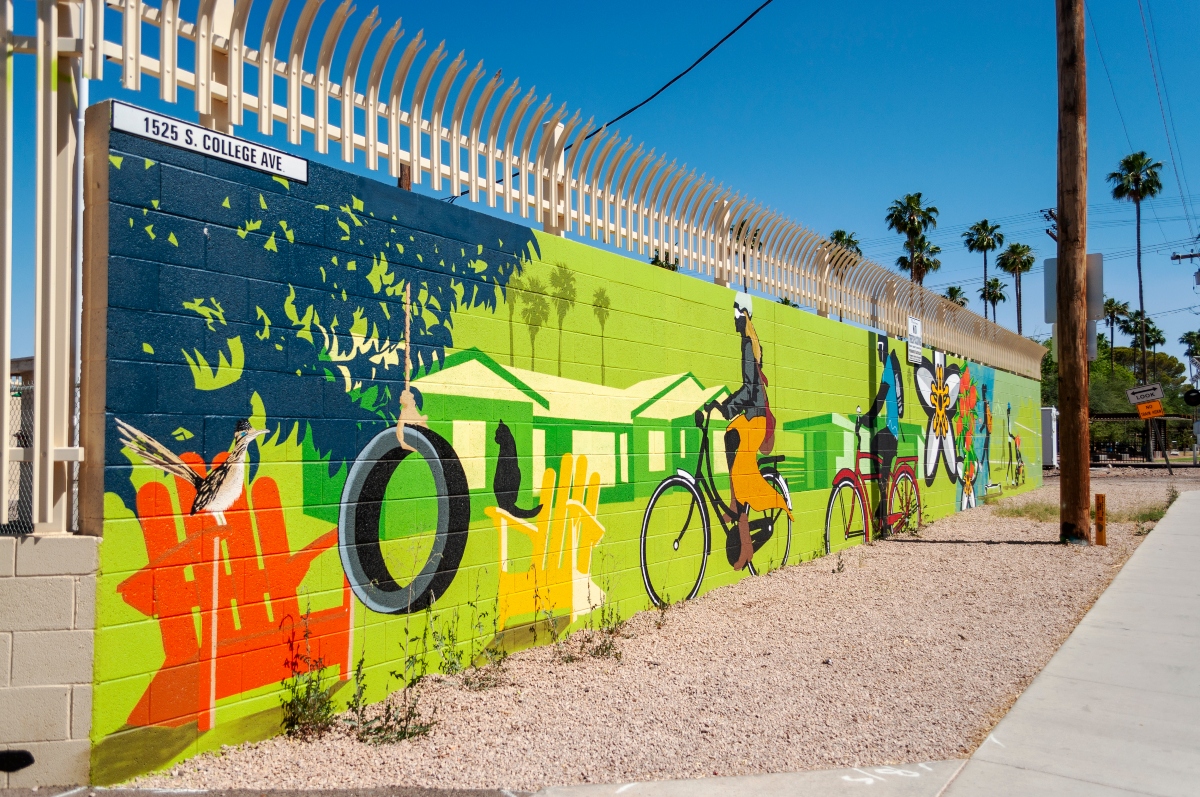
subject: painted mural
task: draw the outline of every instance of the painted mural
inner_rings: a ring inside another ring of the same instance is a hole
[[[109,783],[199,752],[278,732],[280,687],[300,633],[343,688],[361,659],[376,701],[422,632],[442,641],[421,653],[431,670],[490,646],[511,650],[561,636],[609,611],[625,616],[888,534],[913,533],[924,523],[999,493],[1036,486],[1040,479],[1038,383],[927,349],[919,366],[907,364],[902,341],[403,191],[315,164],[301,185],[114,132],[106,161],[86,168],[107,170],[109,261],[104,525],[96,639],[93,774]]]

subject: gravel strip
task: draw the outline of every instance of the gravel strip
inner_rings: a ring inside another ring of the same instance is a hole
[[[308,744],[284,738],[223,749],[134,782],[137,787],[288,789],[366,788],[391,785],[535,790],[548,785],[736,775],[959,758],[969,755],[1049,659],[1140,542],[1133,524],[1109,524],[1107,549],[1057,545],[1057,524],[1000,516],[987,506],[938,521],[915,537],[881,541],[842,554],[828,557],[723,588],[665,613],[645,612],[628,622],[619,660],[586,657],[567,664],[552,647],[525,651],[508,659],[502,686],[470,692],[456,679],[434,676],[423,685],[422,706],[437,706],[437,725],[429,737],[375,748],[338,733]],[[1096,471],[1093,491],[1107,493],[1110,512],[1166,504],[1167,475]],[[1057,479],[1019,501],[1058,502]],[[1179,490],[1200,489],[1200,473],[1191,471],[1174,478]]]

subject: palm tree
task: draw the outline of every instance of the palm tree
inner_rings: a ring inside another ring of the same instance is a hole
[[[925,236],[921,233],[909,244],[905,244],[910,254],[900,256],[896,262],[899,269],[910,273],[912,281],[919,285],[923,285],[923,280],[928,273],[940,269],[941,261],[936,257],[941,251],[940,247],[929,242]]]
[[[509,278],[506,289],[507,294],[506,303],[508,307],[509,323],[509,336],[510,366],[515,366],[514,317],[517,309],[520,293],[524,289],[524,285],[519,274],[513,273]]]
[[[1011,243],[1006,250],[997,257],[997,264],[1000,269],[1013,277],[1017,316],[1017,331],[1019,335],[1023,333],[1022,318],[1022,298],[1021,275],[1030,271],[1035,263],[1035,259],[1032,249],[1029,245],[1018,243]],[[992,319],[995,320],[995,312]]]
[[[921,285],[926,271],[922,265],[917,245],[918,238],[924,239],[923,233],[929,229],[936,228],[938,209],[934,206],[923,206],[922,192],[917,192],[893,201],[885,216],[887,227],[905,236],[906,258],[898,259],[897,264],[904,260],[909,267],[901,266],[902,270],[909,271],[913,281]],[[940,253],[940,248],[934,247],[938,251],[932,254]]]
[[[983,273],[984,283],[988,283],[988,252],[993,251],[1004,245],[1005,238],[999,224],[991,225],[986,218],[972,225],[962,236],[965,245],[969,252],[979,252],[983,254]],[[985,302],[985,318],[987,317],[987,306]]]
[[[859,242],[856,237],[856,233],[838,229],[831,232],[830,239],[831,242],[856,255],[862,256],[862,251]]]
[[[969,299],[967,295],[961,286],[949,286],[945,292],[944,297],[955,304],[961,307],[967,307]]]
[[[1200,331],[1189,331],[1180,336],[1179,343],[1185,346],[1185,355],[1188,359],[1189,372],[1192,376],[1191,381],[1195,382],[1195,358],[1200,357]]]
[[[1148,322],[1146,330],[1146,340],[1151,349],[1151,361],[1153,364],[1153,372],[1155,381],[1157,381],[1157,345],[1166,345],[1166,339],[1164,333],[1152,323]]]
[[[611,302],[604,287],[598,287],[593,294],[592,308],[601,328],[601,385],[605,383],[605,351],[604,342],[605,326],[609,316]]]
[[[1154,197],[1162,191],[1162,185],[1159,172],[1162,168],[1162,162],[1152,161],[1145,151],[1139,151],[1126,156],[1119,162],[1117,170],[1106,176],[1112,187],[1112,195],[1115,200],[1124,200],[1133,202],[1135,206],[1137,267],[1139,294],[1139,309],[1144,320],[1144,296],[1142,274],[1141,241],[1141,204],[1143,200]],[[1146,331],[1144,323],[1140,329],[1142,357],[1143,382],[1146,377]]]
[[[541,327],[549,318],[550,307],[545,295],[546,286],[542,284],[538,278],[534,277],[529,280],[525,288],[526,292],[521,313],[522,319],[528,328],[531,345],[531,370],[536,370],[535,363],[535,351],[536,337]]]
[[[1105,299],[1104,308],[1105,320],[1109,328],[1110,350],[1110,376],[1114,370],[1114,362],[1115,334],[1118,323],[1129,315],[1129,302],[1119,302],[1113,298],[1109,297]]]
[[[998,303],[1007,301],[1007,297],[1003,290],[1008,286],[997,277],[992,277],[979,291],[980,297],[983,302],[992,306],[993,318],[996,318],[996,307]]]
[[[550,274],[551,300],[557,317],[558,333],[558,350],[557,375],[562,376],[562,330],[565,317],[575,304],[576,296],[576,279],[574,274],[566,264],[559,262]]]

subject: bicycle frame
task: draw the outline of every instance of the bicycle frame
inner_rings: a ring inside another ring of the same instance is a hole
[[[889,482],[882,486],[879,505],[872,506],[865,482],[879,481],[883,464],[883,457],[869,452],[863,452],[861,446],[862,412],[856,418],[854,435],[856,450],[854,474],[856,479],[856,488],[863,505],[872,509],[869,513],[873,527],[873,531],[877,537],[883,530],[885,526],[889,527],[903,515],[890,513],[885,518],[881,517],[880,507],[887,507],[888,496],[894,486],[898,476],[906,465],[914,474],[918,460],[918,456],[896,457],[889,475]],[[861,466],[862,460],[869,460],[874,463],[873,472],[863,473]]]

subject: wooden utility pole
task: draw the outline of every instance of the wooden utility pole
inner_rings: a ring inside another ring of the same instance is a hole
[[[1090,527],[1090,498],[1087,335],[1086,216],[1087,192],[1086,80],[1084,0],[1056,0],[1059,104],[1058,145],[1058,221],[1057,320],[1059,348],[1060,512],[1060,539],[1064,542],[1088,544]]]

